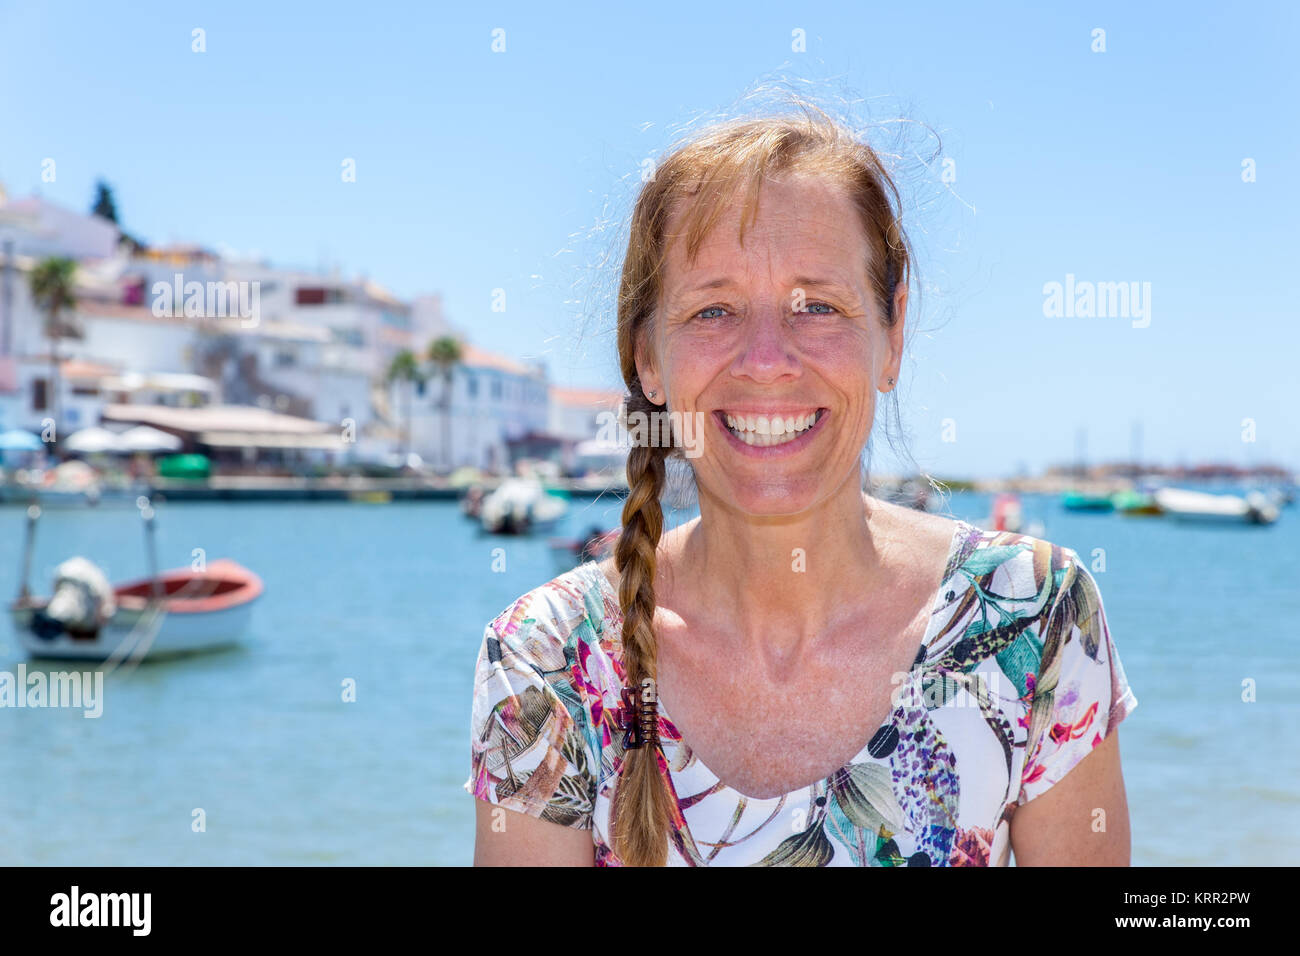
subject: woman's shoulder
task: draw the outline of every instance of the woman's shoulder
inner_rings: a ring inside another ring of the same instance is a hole
[[[591,675],[603,673],[591,660],[595,639],[590,616],[599,609],[598,581],[590,580],[590,563],[564,573],[523,593],[490,621],[484,635],[476,667],[470,732],[472,765],[463,789],[481,799],[570,828],[590,828],[600,767],[599,745],[604,679],[594,680]]]
[[[1099,588],[1087,565],[1075,549],[1044,538],[1015,532],[992,530],[961,521],[956,546],[935,614],[940,618],[931,646],[930,660],[966,670],[989,658],[998,657],[1000,666],[1010,666],[1017,657],[1020,664],[1049,665],[1077,631],[1084,633],[1089,655],[1095,657],[1095,631],[1104,625]]]
[[[945,636],[960,623],[964,629],[1011,627],[1018,630],[1050,614],[1064,587],[1068,586],[1083,567],[1078,555],[1071,549],[1049,540],[1027,534],[989,529],[962,519],[954,519],[952,550],[943,581],[937,613],[950,622],[939,632]]]
[[[1030,594],[1053,598],[1081,572],[1087,574],[1087,567],[1074,549],[1044,538],[1022,533],[989,529],[958,519],[958,540],[949,569],[949,576],[961,572],[969,587],[1022,598]]]
[[[589,642],[601,633],[610,603],[606,588],[602,587],[601,572],[596,562],[587,562],[534,587],[517,597],[488,623],[489,635],[543,670],[555,670],[580,658],[579,645]]]

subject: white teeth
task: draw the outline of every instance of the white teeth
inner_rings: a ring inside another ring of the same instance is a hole
[[[787,443],[816,423],[818,415],[814,412],[806,416],[773,417],[759,416],[737,416],[724,413],[724,419],[735,435],[747,444],[763,447]]]

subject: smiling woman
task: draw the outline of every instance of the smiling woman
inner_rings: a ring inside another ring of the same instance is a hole
[[[636,201],[618,298],[618,348],[629,413],[669,412],[672,420],[706,421],[688,463],[698,488],[700,517],[665,534],[662,506],[667,457],[684,457],[680,443],[638,443],[628,457],[629,491],[612,563],[589,562],[522,596],[488,625],[477,664],[468,791],[480,799],[476,862],[596,865],[1005,865],[1013,845],[1020,863],[1127,863],[1129,829],[1114,731],[1136,702],[1109,634],[1095,582],[1072,551],[1035,538],[985,530],[877,500],[861,491],[861,462],[878,404],[899,379],[911,268],[897,192],[876,152],[816,107],[801,101],[796,112],[716,125],[669,153]]]

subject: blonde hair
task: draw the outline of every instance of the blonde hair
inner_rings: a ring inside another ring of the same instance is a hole
[[[668,152],[636,199],[617,297],[617,340],[621,372],[628,390],[627,411],[649,415],[659,409],[644,394],[636,366],[637,345],[647,348],[661,295],[668,221],[680,207],[684,212],[682,236],[691,261],[732,198],[743,192],[740,236],[756,214],[758,193],[764,180],[786,173],[810,173],[844,188],[859,213],[870,250],[869,278],[887,327],[895,325],[894,289],[910,281],[911,250],[900,222],[900,193],[876,152],[839,121],[801,97],[791,96],[797,109],[788,115],[774,114],[715,123]],[[622,529],[614,553],[623,623],[621,637],[626,686],[639,693],[645,679],[656,679],[657,644],[654,632],[656,553],[665,523],[661,503],[668,457],[682,457],[680,449],[648,440],[630,450],[627,466],[629,493],[622,512]],[[657,745],[625,750],[612,804],[611,823],[615,853],[626,866],[654,866],[666,863],[671,818],[670,795],[661,772],[661,759]]]

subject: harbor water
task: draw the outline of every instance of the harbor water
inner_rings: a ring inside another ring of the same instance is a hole
[[[0,708],[0,863],[74,865],[262,864],[463,865],[472,861],[474,800],[460,788],[469,771],[468,723],[474,662],[486,623],[516,597],[558,573],[546,538],[485,538],[450,502],[306,503],[162,503],[157,510],[158,563],[165,569],[229,556],[260,574],[265,584],[247,641],[237,649],[112,671],[105,675],[101,717],[70,708]],[[1025,519],[1044,522],[1044,538],[1076,549],[1099,583],[1109,624],[1139,706],[1120,728],[1121,750],[1132,823],[1134,865],[1291,865],[1300,853],[1300,637],[1300,594],[1293,563],[1300,550],[1300,516],[1292,507],[1271,527],[1194,527],[1163,519],[1062,511],[1056,498],[1025,496]],[[79,553],[102,565],[114,581],[143,575],[147,567],[141,522],[133,507],[45,511],[38,528],[31,587],[45,594],[57,563]],[[9,601],[19,588],[23,509],[0,508],[0,593]],[[573,503],[562,534],[615,524],[622,504],[610,497]],[[0,671],[89,669],[85,664],[27,663],[7,623],[0,630]],[[951,514],[979,524],[990,511],[990,496],[958,492],[946,505]]]

